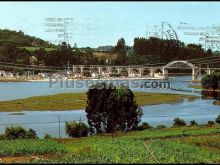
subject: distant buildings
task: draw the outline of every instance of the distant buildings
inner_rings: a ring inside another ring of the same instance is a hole
[[[6,72],[4,70],[0,70],[0,77],[6,77]]]

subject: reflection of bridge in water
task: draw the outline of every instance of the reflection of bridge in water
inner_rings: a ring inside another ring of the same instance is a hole
[[[212,73],[217,70],[220,70],[220,68],[212,68],[206,67],[208,68],[202,68],[191,63],[187,61],[172,61],[166,65],[160,66],[137,65],[123,66],[109,66],[103,65],[74,65],[72,70],[73,74],[78,75],[83,75],[83,73],[88,72],[92,74],[92,77],[108,77],[113,74],[123,75],[124,72],[127,78],[128,77],[137,77],[144,78],[144,77],[148,78],[152,78],[167,79],[168,77],[168,71],[171,69],[181,69],[179,70],[191,69],[192,71],[192,80],[195,80],[201,73],[201,71],[204,71],[208,75]]]

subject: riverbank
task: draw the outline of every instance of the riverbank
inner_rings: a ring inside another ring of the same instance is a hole
[[[57,111],[74,110],[85,109],[87,97],[85,93],[61,93],[63,94],[58,94],[43,96],[39,96],[31,97],[24,99],[20,99],[9,101],[0,101],[0,111],[3,112],[14,112],[27,110],[28,111]],[[163,104],[167,103],[168,104],[181,102],[186,99],[190,101],[194,100],[200,97],[197,96],[193,96],[178,94],[156,93],[146,92],[134,92],[135,98],[139,106],[148,105]]]
[[[0,78],[0,82],[28,82],[28,80],[26,79],[22,79],[8,78]]]

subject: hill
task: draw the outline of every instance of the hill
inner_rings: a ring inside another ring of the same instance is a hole
[[[51,44],[47,41],[45,41],[39,38],[32,36],[30,36],[23,33],[25,32],[19,31],[14,31],[6,29],[0,29],[0,47],[7,44],[12,43],[16,45],[18,47],[25,47],[23,46],[32,47],[49,47],[56,46]]]

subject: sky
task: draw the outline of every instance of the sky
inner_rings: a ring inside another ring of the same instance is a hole
[[[155,30],[156,26],[160,28],[161,26],[161,22],[168,22],[177,33],[179,39],[186,42],[193,42],[194,40],[192,36],[183,35],[182,31],[179,32],[177,28],[182,23],[188,26],[201,27],[216,25],[220,25],[219,15],[220,17],[220,2],[150,2],[89,2],[65,2],[61,1],[47,2],[17,2],[0,2],[0,28],[14,30],[18,31],[21,30],[29,35],[34,36],[53,42],[58,39],[57,33],[49,32],[45,32],[45,18],[53,17],[54,18],[73,18],[73,22],[71,26],[68,26],[68,32],[72,33],[69,43],[72,45],[76,43],[78,47],[95,47],[107,45],[116,45],[119,38],[124,38],[127,45],[133,45],[133,41],[135,37],[146,37],[150,35],[149,33]]]

